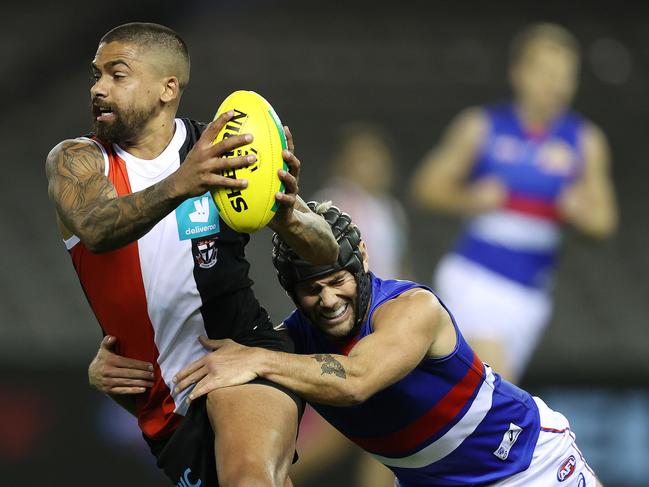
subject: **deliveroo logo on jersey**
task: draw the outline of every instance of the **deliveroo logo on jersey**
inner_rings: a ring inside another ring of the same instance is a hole
[[[178,206],[175,211],[179,235],[180,240],[184,240],[216,234],[220,231],[218,210],[209,192],[204,195],[188,199]]]

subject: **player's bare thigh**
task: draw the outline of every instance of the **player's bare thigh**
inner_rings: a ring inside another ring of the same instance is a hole
[[[220,487],[241,487],[245,486],[264,487],[284,487],[291,484],[288,480],[288,473],[294,454],[297,431],[298,411],[296,403],[285,393],[273,387],[260,384],[247,384],[220,389],[207,394],[207,410],[215,436],[215,455]]]

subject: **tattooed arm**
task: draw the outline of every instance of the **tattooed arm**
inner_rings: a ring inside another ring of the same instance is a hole
[[[271,222],[269,226],[301,257],[315,265],[326,265],[335,262],[338,256],[339,247],[332,233],[331,228],[323,217],[313,212],[299,196],[295,195],[295,205],[292,209],[290,218],[279,220],[276,216]]]
[[[289,168],[288,172],[280,169],[279,176],[284,184],[285,192],[275,194],[280,207],[268,226],[277,233],[299,256],[315,265],[327,265],[336,261],[339,249],[330,227],[322,217],[312,212],[298,194],[298,183],[301,163],[294,154],[294,145],[292,136],[288,127],[284,127],[289,150],[283,152],[283,157]]]
[[[122,197],[117,197],[116,189],[103,173],[104,162],[102,153],[93,142],[82,140],[69,140],[61,143],[50,152],[45,166],[49,184],[48,189],[50,198],[56,206],[57,214],[66,229],[78,236],[92,252],[102,252],[112,250],[134,241],[146,233],[179,203],[172,195],[170,183],[166,180],[143,191]]]
[[[262,377],[294,390],[308,401],[339,406],[347,406],[362,403],[374,394],[404,377],[418,365],[423,358],[447,356],[454,349],[456,341],[455,331],[449,316],[443,309],[433,294],[421,289],[415,289],[407,292],[381,306],[375,313],[372,323],[374,332],[359,340],[348,356],[325,353],[309,355],[299,355],[242,346],[231,340],[211,340],[201,337],[201,342],[205,347],[216,350],[190,365],[174,378],[179,390],[197,383],[189,398],[194,399],[215,389],[245,383],[257,377]]]
[[[219,156],[248,142],[249,135],[233,136],[215,145],[211,145],[218,132],[232,115],[225,114],[208,126],[177,171],[165,179],[142,191],[119,197],[114,187],[104,173],[104,158],[98,147],[91,141],[79,139],[61,142],[49,154],[46,163],[49,196],[55,206],[64,230],[79,237],[92,252],[103,252],[113,250],[136,240],[145,234],[158,222],[186,198],[200,195],[218,186],[245,187],[245,181],[231,179],[218,174],[224,169],[242,167],[251,164],[250,156],[226,159]]]

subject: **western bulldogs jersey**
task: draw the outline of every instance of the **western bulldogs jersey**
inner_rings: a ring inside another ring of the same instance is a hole
[[[507,187],[508,197],[504,208],[475,217],[469,222],[454,251],[462,256],[520,284],[534,288],[545,289],[549,287],[555,264],[556,254],[560,241],[560,220],[557,208],[557,198],[581,173],[583,164],[580,134],[584,119],[572,112],[566,112],[558,116],[541,132],[530,132],[524,127],[512,104],[503,104],[484,108],[490,130],[479,152],[471,176],[472,181],[485,177],[496,177]]]
[[[167,438],[176,427],[181,415],[185,413],[188,390],[178,394],[173,391],[172,377],[185,366],[206,353],[196,338],[202,334],[214,338],[237,337],[237,326],[248,325],[267,316],[253,295],[244,248],[250,237],[230,229],[219,217],[218,209],[210,195],[206,194],[183,202],[137,241],[113,251],[100,254],[92,254],[77,237],[73,236],[65,242],[88,300],[104,333],[118,337],[119,354],[154,364],[154,385],[150,390],[137,396],[137,415],[140,428],[150,438]],[[176,171],[204,128],[203,124],[184,119],[176,119],[173,138],[165,150],[154,160],[140,160],[113,144],[107,144],[92,138],[103,153],[106,175],[121,196],[146,189]]]
[[[443,358],[425,359],[404,378],[377,393],[362,404],[349,407],[335,407],[317,404],[311,404],[323,417],[352,441],[370,453],[394,472],[402,487],[445,486],[468,486],[496,481],[528,469],[540,431],[539,410],[533,398],[526,392],[504,381],[479,359],[465,341],[451,315],[457,336],[457,345],[452,353]],[[408,290],[418,287],[431,290],[410,281],[384,280],[372,275],[372,297],[368,316],[357,335],[344,346],[338,348],[308,322],[307,318],[296,309],[285,322],[298,352],[303,354],[322,353],[347,354],[356,342],[372,332],[372,316],[379,306]]]

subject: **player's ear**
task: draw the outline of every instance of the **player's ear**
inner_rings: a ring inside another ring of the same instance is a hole
[[[164,103],[169,103],[177,99],[180,95],[180,86],[178,78],[174,76],[163,78],[163,83],[162,90],[160,96],[160,100]]]
[[[364,270],[366,272],[370,271],[369,270],[369,256],[367,250],[366,244],[362,239],[359,244],[359,249],[362,257]]]

